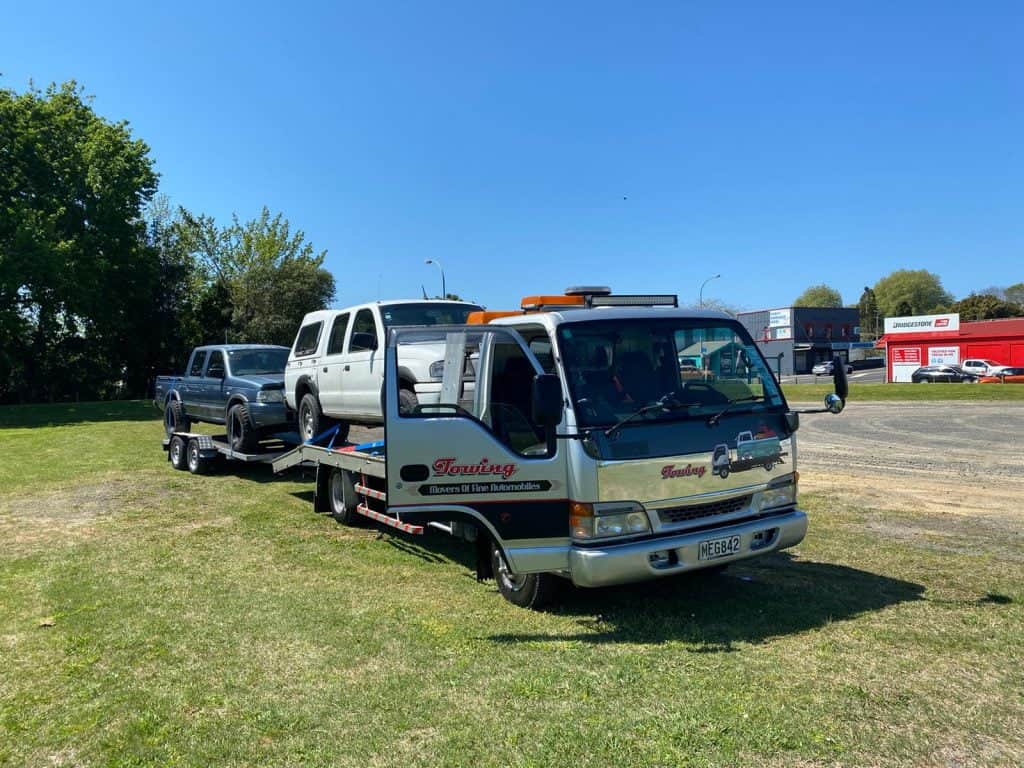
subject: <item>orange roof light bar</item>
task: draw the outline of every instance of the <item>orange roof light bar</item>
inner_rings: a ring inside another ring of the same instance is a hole
[[[466,320],[467,324],[486,324],[495,319],[522,314],[520,311],[475,311],[469,313]]]
[[[582,295],[536,295],[522,298],[521,308],[526,311],[539,311],[543,309],[575,307],[584,307],[586,304],[586,297]]]

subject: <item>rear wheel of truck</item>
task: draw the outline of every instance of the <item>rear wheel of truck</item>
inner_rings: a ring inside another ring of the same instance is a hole
[[[399,413],[412,413],[419,402],[417,397],[414,391],[403,387],[399,392]]]
[[[550,604],[554,599],[559,585],[557,581],[558,577],[552,574],[516,574],[511,571],[498,544],[492,543],[491,557],[493,573],[500,593],[508,601],[518,606],[538,610]]]
[[[239,403],[232,406],[228,411],[226,420],[227,424],[227,434],[230,446],[232,450],[243,453],[250,453],[255,450],[258,442],[258,435],[254,426],[249,419],[248,407],[244,404]]]
[[[329,499],[332,516],[344,525],[353,526],[359,522],[360,516],[356,510],[357,500],[352,473],[336,467],[332,469],[329,484]]]
[[[334,422],[323,414],[318,398],[315,394],[309,392],[304,395],[299,404],[298,413],[298,422],[299,434],[304,441],[311,440],[333,426]]]
[[[187,468],[186,449],[186,444],[184,438],[176,435],[171,438],[168,450],[169,459],[172,466],[177,470],[184,470]]]
[[[202,456],[200,451],[199,440],[193,439],[188,441],[187,450],[187,466],[189,471],[193,474],[204,474],[208,469],[209,465],[209,461]]]
[[[169,437],[176,432],[188,432],[191,427],[191,420],[185,413],[182,404],[179,400],[171,400],[167,405],[164,416],[165,433]]]

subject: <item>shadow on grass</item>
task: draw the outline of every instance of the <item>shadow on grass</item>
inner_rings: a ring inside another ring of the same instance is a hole
[[[114,401],[79,403],[22,405],[0,406],[0,429],[9,428],[48,427],[88,423],[124,421],[159,421],[163,415],[150,401]]]
[[[732,652],[736,643],[760,643],[776,637],[799,633],[833,622],[846,620],[904,602],[922,600],[923,586],[836,564],[801,560],[787,553],[778,553],[735,565],[723,573],[706,575],[699,572],[656,581],[605,589],[566,589],[556,613],[578,617],[579,632],[560,634],[517,633],[493,635],[488,639],[500,643],[571,641],[593,644],[614,643],[658,644],[673,641],[689,643],[695,653]]]

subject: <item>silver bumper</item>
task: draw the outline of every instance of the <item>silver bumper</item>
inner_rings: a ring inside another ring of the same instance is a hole
[[[596,548],[572,547],[569,553],[570,576],[574,584],[583,587],[594,587],[643,581],[741,560],[794,546],[804,539],[807,528],[807,517],[802,511],[795,509],[782,514],[730,526],[675,536]],[[709,560],[698,560],[701,542],[739,535],[740,541],[739,550],[734,554]]]

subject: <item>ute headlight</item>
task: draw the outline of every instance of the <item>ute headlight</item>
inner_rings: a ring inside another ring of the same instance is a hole
[[[593,539],[632,536],[651,532],[650,522],[644,507],[636,502],[608,502],[593,504],[571,501],[570,522],[571,536],[576,539]]]
[[[445,367],[444,360],[439,360],[430,364],[428,371],[430,378],[439,380],[443,378],[444,368]]]
[[[284,395],[283,390],[277,389],[271,390],[261,390],[257,392],[257,401],[261,403],[277,403],[284,402]]]
[[[765,511],[778,508],[795,506],[796,502],[797,484],[795,475],[790,475],[773,482],[768,488],[761,492],[760,510]]]

